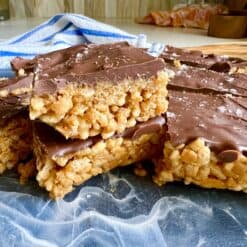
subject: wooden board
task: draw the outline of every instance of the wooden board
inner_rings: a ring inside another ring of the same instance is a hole
[[[234,43],[223,43],[219,44],[202,46],[196,47],[186,47],[189,49],[195,49],[200,50],[205,53],[213,53],[221,55],[226,55],[235,57],[239,57],[245,59],[247,59],[247,42],[238,42]]]

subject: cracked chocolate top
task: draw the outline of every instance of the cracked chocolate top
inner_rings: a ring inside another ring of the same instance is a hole
[[[177,68],[173,66],[168,67],[174,72],[174,77],[169,83],[170,86],[175,86],[183,88],[195,89],[200,90],[207,90],[216,92],[224,94],[226,93],[238,96],[242,96],[247,97],[247,74],[236,74],[230,75],[209,70],[202,68],[197,68],[189,66],[184,65],[180,67],[182,68]]]
[[[173,62],[174,60],[178,60],[183,64],[184,64],[196,67],[207,68],[207,69],[216,71],[221,72],[228,72],[230,71],[232,67],[246,67],[247,65],[247,61],[240,58],[237,58],[212,54],[205,54],[198,50],[187,50],[170,46],[166,46],[163,52],[160,56],[160,58],[162,58],[167,62]]]

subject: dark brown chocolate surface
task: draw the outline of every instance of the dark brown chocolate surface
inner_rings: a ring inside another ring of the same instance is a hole
[[[57,156],[61,156],[79,151],[92,146],[102,139],[98,136],[89,138],[86,140],[71,139],[67,140],[59,133],[49,126],[43,123],[39,122],[34,122],[34,128],[35,138],[39,143],[48,156],[52,157]],[[144,134],[147,134],[161,131],[165,123],[165,118],[161,116],[160,117],[156,117],[145,122],[136,124],[134,127],[127,129],[121,134],[116,135],[111,138],[121,137],[131,139],[135,139],[139,137]]]
[[[86,46],[87,48],[87,45],[78,45],[72,47],[59,50],[39,55],[32,59],[26,59],[19,57],[14,58],[11,62],[12,69],[17,72],[21,69],[24,69],[24,71],[29,72],[34,72],[38,62],[41,65],[43,70],[47,68],[49,68],[63,62],[67,60],[72,56],[75,56],[77,52],[79,52],[83,51]]]
[[[34,85],[34,93],[38,95],[53,94],[70,83],[73,83],[79,85],[87,84],[92,86],[98,82],[111,83],[118,83],[125,79],[133,79],[142,78],[147,79],[158,74],[156,72],[163,70],[165,66],[163,60],[149,55],[142,49],[136,48],[125,42],[112,44],[98,45],[91,44],[89,45],[81,45],[39,56],[32,60],[25,60],[25,61],[18,59],[12,61],[12,66],[16,69],[20,68],[29,69],[34,64],[36,64],[34,70],[37,76]]]
[[[195,89],[197,90],[202,89],[202,90],[206,89],[214,91],[220,93],[226,93],[238,96],[242,96],[247,97],[247,74],[236,74],[230,75],[209,70],[201,68],[197,68],[185,65],[180,68],[177,68],[173,66],[168,67],[175,73],[174,77],[169,83],[169,85],[176,86],[183,88]]]
[[[215,55],[216,54],[205,54],[198,50],[191,50],[191,51],[178,48],[170,46],[166,46],[163,52],[160,56],[160,58],[162,58],[167,62],[173,62],[174,60],[178,60],[183,64],[189,65],[195,67],[208,68],[206,69],[214,70],[220,72],[229,72],[232,67],[241,67],[246,66],[246,60],[241,59],[232,57]]]
[[[244,153],[247,149],[247,98],[236,97],[232,96],[193,92],[178,90],[169,90],[169,108],[167,114],[168,135],[172,143],[176,145],[189,142],[199,137],[203,138],[210,147],[217,152],[225,150],[238,150]]]
[[[0,118],[7,118],[12,116],[19,112],[23,111],[29,104],[30,97],[31,95],[31,91],[22,94],[22,90],[29,89],[31,90],[33,77],[34,76],[30,75],[25,77],[15,78],[3,80],[0,81]]]

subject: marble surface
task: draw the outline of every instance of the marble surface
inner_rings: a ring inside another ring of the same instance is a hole
[[[157,26],[137,24],[132,21],[134,20],[126,19],[104,18],[100,18],[99,20],[111,25],[113,25],[133,34],[138,34],[143,33],[148,36],[148,41],[153,42],[160,42],[180,47],[186,47],[203,45],[220,43],[225,42],[246,42],[247,39],[225,39],[210,37],[207,36],[207,31],[199,29],[181,28],[157,27]],[[43,22],[48,19],[44,18],[25,18],[21,19],[13,19],[6,21],[0,23],[0,39],[7,39],[22,33]]]
[[[131,168],[122,168],[100,176],[95,177],[82,186],[76,188],[74,192],[67,196],[63,200],[53,201],[32,181],[23,186],[19,185],[17,180],[11,173],[0,178],[0,246],[13,246],[24,247],[28,246],[43,247],[81,247],[127,247],[131,246],[140,247],[230,247],[247,247],[247,195],[243,193],[201,189],[194,186],[187,186],[180,184],[171,184],[161,187],[154,185],[149,178],[134,177]]]

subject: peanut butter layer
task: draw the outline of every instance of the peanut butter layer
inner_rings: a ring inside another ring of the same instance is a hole
[[[87,139],[90,137],[100,135],[105,138],[121,133],[127,128],[133,127],[138,122],[144,122],[151,118],[162,115],[167,109],[167,93],[166,86],[168,81],[168,77],[164,71],[165,65],[162,59],[155,58],[149,55],[141,49],[135,48],[125,43],[115,43],[117,44],[79,46],[62,51],[62,55],[58,52],[53,56],[49,55],[37,58],[37,65],[36,74],[30,108],[30,116],[31,120],[38,119],[53,127],[67,138]],[[47,63],[53,64],[47,68]],[[55,62],[50,61],[55,58]]]
[[[164,137],[163,128],[166,120],[162,117],[157,117],[144,123],[138,123],[136,126],[126,130],[121,134],[108,139],[103,139],[99,137],[92,137],[87,140],[67,140],[60,134],[50,127],[41,123],[34,123],[34,150],[36,157],[36,165],[38,171],[37,176],[38,183],[47,190],[52,198],[62,198],[75,187],[74,186],[79,185],[93,176],[106,172],[118,166],[123,166],[145,159],[156,157],[160,154]]]
[[[25,162],[28,157],[32,154],[32,137],[31,124],[28,118],[28,113],[22,112],[11,117],[5,118],[0,120],[0,174],[4,172],[7,169],[11,169],[16,167],[20,162]]]
[[[159,185],[163,185],[169,182],[178,181],[182,181],[186,184],[195,184],[204,188],[227,189],[237,191],[242,191],[247,193],[247,157],[241,153],[234,150],[227,150],[228,154],[218,155],[213,151],[209,147],[202,138],[198,138],[188,143],[176,146],[174,146],[170,141],[166,141],[163,150],[164,157],[155,160],[155,175],[153,178],[154,182]]]

